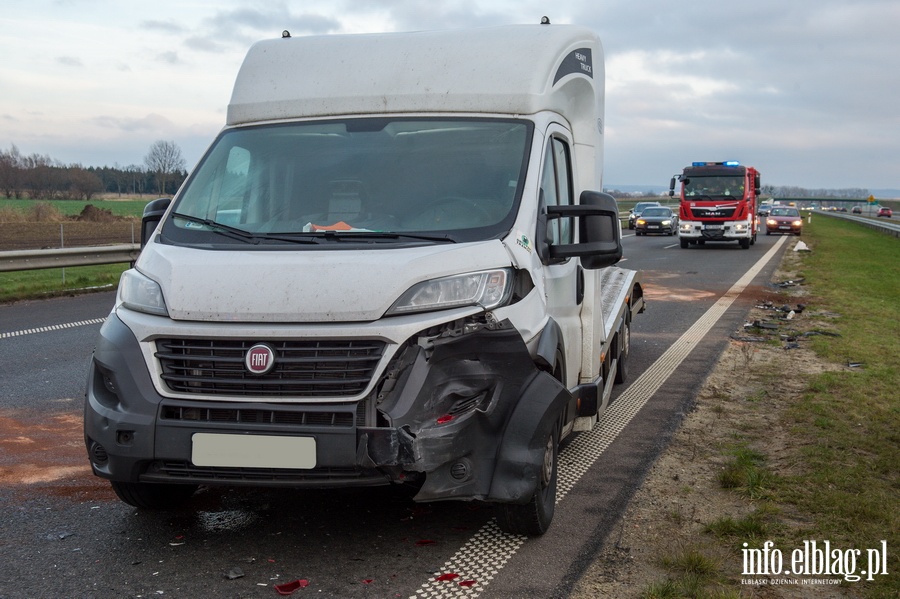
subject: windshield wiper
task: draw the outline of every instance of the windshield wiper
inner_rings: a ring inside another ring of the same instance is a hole
[[[172,216],[209,227],[212,231],[228,237],[249,243],[258,244],[259,240],[255,234],[238,228],[223,224],[207,218],[203,218],[176,212],[173,212]]]
[[[317,233],[325,233],[325,238],[346,241],[355,240],[378,239],[386,239],[390,240],[409,239],[448,243],[457,243],[457,240],[449,234],[435,235],[430,235],[410,233],[367,231],[321,231]]]
[[[291,237],[286,234],[272,235],[274,234],[262,234],[254,233],[209,219],[175,212],[172,217],[181,218],[188,221],[204,225],[210,228],[213,232],[248,243],[257,244],[262,240],[284,241],[294,243],[304,243],[315,244],[319,242],[307,237],[305,238]]]

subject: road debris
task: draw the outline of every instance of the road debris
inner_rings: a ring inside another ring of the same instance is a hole
[[[274,586],[277,593],[284,596],[289,595],[300,588],[304,588],[309,585],[309,581],[305,579],[300,579]]]

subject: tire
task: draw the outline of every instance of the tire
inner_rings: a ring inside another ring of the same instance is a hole
[[[150,483],[136,483],[111,481],[111,485],[117,496],[124,502],[138,508],[150,510],[168,510],[176,508],[184,504],[198,490],[198,485],[182,484]]]
[[[622,335],[621,342],[622,347],[618,356],[618,362],[614,380],[614,384],[621,384],[627,381],[629,372],[628,365],[629,365],[630,343],[631,318],[630,307],[629,307],[624,319],[620,333]]]
[[[681,238],[680,241],[680,245],[681,249],[686,249],[689,247],[689,243],[687,239]]]
[[[750,247],[750,241],[749,237],[744,239],[740,239],[739,242],[741,249],[749,249]]]
[[[530,536],[539,536],[544,534],[548,529],[554,515],[556,498],[558,469],[559,428],[558,422],[552,429],[546,441],[543,464],[537,489],[529,501],[524,504],[499,504],[497,512],[497,522],[500,529],[505,532],[511,534]]]

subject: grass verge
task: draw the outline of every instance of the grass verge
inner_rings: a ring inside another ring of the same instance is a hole
[[[128,263],[120,264],[72,267],[37,270],[5,272],[0,273],[0,302],[9,302],[27,299],[37,299],[62,296],[104,290],[115,290],[122,272],[128,268]]]

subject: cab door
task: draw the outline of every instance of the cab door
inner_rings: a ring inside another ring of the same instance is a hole
[[[580,307],[583,283],[582,271],[578,258],[569,258],[563,262],[545,265],[543,272],[548,314],[560,327],[564,343],[563,372],[565,385],[571,389],[577,384],[582,350]],[[573,176],[571,138],[563,128],[553,125],[548,132],[544,152],[540,188],[544,206],[574,204]],[[553,244],[576,242],[576,222],[572,219],[554,219],[549,222],[547,236]]]

